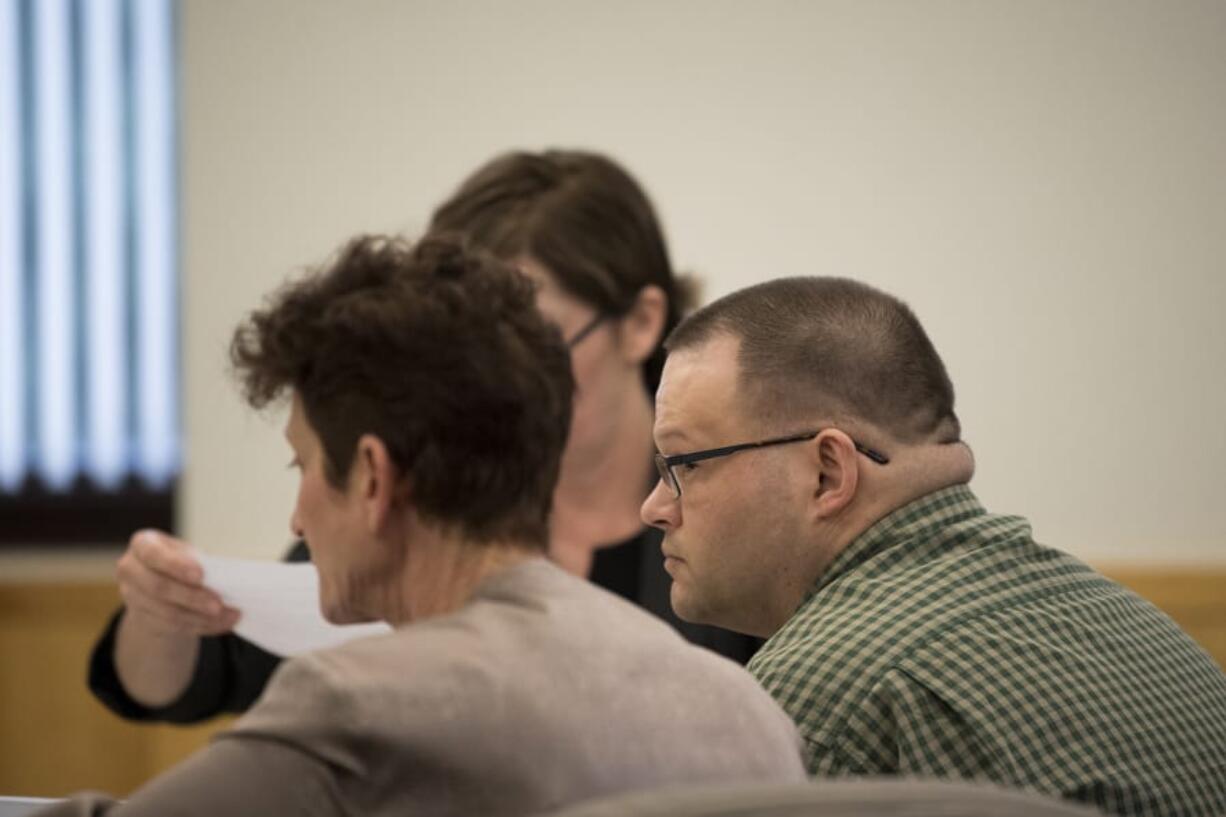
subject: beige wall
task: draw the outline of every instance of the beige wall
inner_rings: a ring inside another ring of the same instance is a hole
[[[284,545],[293,486],[277,419],[260,419],[243,409],[224,372],[224,346],[239,317],[295,267],[319,260],[352,232],[420,228],[432,205],[478,162],[509,146],[584,145],[619,156],[645,181],[663,214],[678,265],[702,273],[708,297],[779,274],[837,274],[858,277],[906,297],[924,320],[958,387],[960,413],[981,465],[974,485],[991,507],[1030,515],[1040,538],[1097,562],[1226,563],[1226,274],[1226,3],[1208,2],[711,2],[341,2],[186,0],[182,19],[186,412],[189,463],[182,498],[184,527],[197,544],[224,552],[272,555]]]

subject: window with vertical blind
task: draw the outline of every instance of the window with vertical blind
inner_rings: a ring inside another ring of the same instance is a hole
[[[171,526],[173,489],[180,465],[176,109],[176,10],[174,0],[0,0],[0,541],[24,543],[63,541],[78,543],[123,540],[136,526]]]

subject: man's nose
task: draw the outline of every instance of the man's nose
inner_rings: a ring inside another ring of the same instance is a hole
[[[680,526],[681,522],[680,499],[674,496],[671,490],[662,479],[657,481],[656,485],[641,506],[641,518],[644,523],[666,531],[670,531]]]

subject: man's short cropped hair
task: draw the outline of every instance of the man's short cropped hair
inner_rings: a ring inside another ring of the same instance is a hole
[[[912,310],[897,298],[854,280],[829,277],[799,277],[773,280],[732,293],[695,312],[673,331],[664,345],[671,352],[700,345],[720,331],[740,339],[738,383],[751,411],[787,422],[822,415],[846,422],[865,420],[904,442],[952,442],[960,438],[960,425],[954,410],[954,390],[943,363]]]
[[[535,287],[528,278],[491,256],[465,249],[456,237],[435,236],[414,246],[401,239],[370,236],[353,239],[329,264],[279,291],[265,308],[252,313],[232,337],[231,358],[248,402],[258,409],[291,389],[299,396],[308,421],[323,443],[326,478],[338,489],[345,485],[360,436],[372,433],[386,445],[395,464],[411,478],[413,504],[425,520],[456,530],[472,541],[512,540],[545,546],[551,500],[569,427],[573,386],[569,356],[558,331],[535,308]]]

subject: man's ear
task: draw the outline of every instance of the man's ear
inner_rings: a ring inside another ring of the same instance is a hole
[[[380,438],[372,434],[364,434],[359,438],[351,480],[351,488],[361,503],[368,529],[372,532],[379,532],[386,526],[393,511],[408,500],[408,481],[394,461],[387,447]]]
[[[846,433],[836,429],[828,429],[821,432],[808,446],[815,475],[812,498],[810,507],[815,518],[825,520],[834,518],[854,500],[857,491],[860,464],[854,442]]]
[[[640,290],[631,308],[618,322],[618,345],[622,355],[630,364],[639,365],[651,355],[660,341],[664,328],[668,307],[668,298],[662,289],[655,285],[647,285]]]

